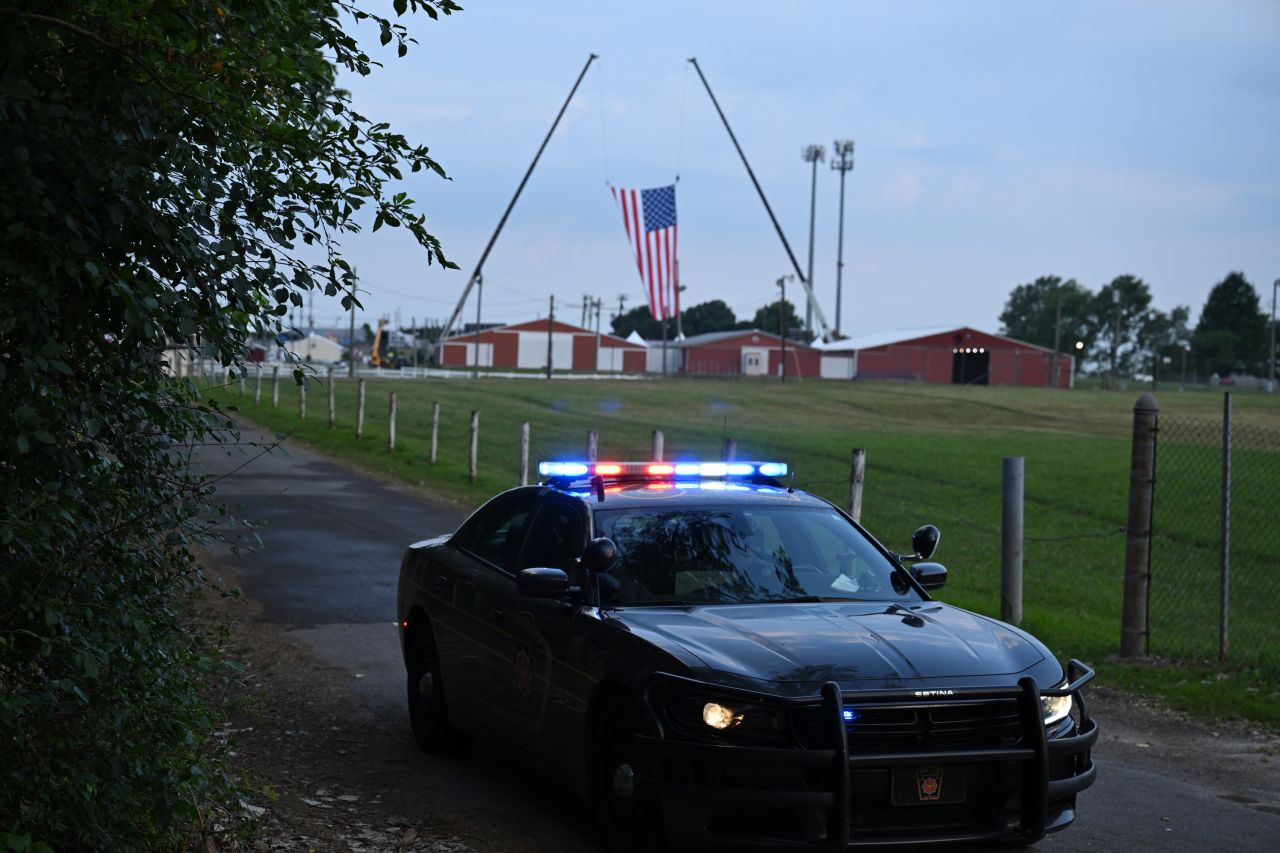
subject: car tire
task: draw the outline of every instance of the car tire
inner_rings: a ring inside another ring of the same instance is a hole
[[[617,853],[639,853],[661,849],[661,810],[658,802],[637,793],[634,789],[634,773],[635,751],[632,741],[634,735],[650,733],[651,729],[639,707],[632,701],[619,697],[610,701],[597,719],[592,740],[590,791],[593,808],[600,832],[608,849]]]
[[[420,749],[431,753],[446,754],[457,752],[470,742],[470,738],[450,726],[443,679],[441,675],[432,633],[428,623],[416,627],[407,639],[407,694],[410,723],[414,738]]]

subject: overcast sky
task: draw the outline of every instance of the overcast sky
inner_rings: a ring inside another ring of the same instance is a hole
[[[1232,270],[1243,270],[1269,307],[1272,281],[1280,276],[1280,2],[860,3],[647,2],[463,2],[466,10],[435,23],[420,15],[409,22],[421,45],[400,61],[384,50],[387,68],[367,79],[347,80],[357,107],[429,146],[453,180],[413,174],[405,184],[460,271],[425,267],[425,255],[402,230],[348,237],[346,251],[362,276],[370,316],[447,318],[517,183],[589,53],[599,54],[485,266],[484,320],[516,321],[545,315],[548,294],[569,305],[558,316],[577,323],[583,293],[604,297],[606,326],[621,293],[638,305],[643,292],[607,185],[654,188],[680,177],[677,194],[684,305],[722,298],[745,320],[777,293],[775,282],[791,265],[687,57],[696,56],[721,102],[803,267],[807,259],[810,177],[801,146],[847,137],[856,140],[856,168],[848,174],[842,331],[853,336],[894,329],[963,323],[993,332],[1010,289],[1045,273],[1073,277],[1093,290],[1121,273],[1145,278],[1160,309],[1187,303],[1196,317],[1211,286]],[[814,287],[834,327],[838,177],[824,162],[819,171]],[[315,304],[316,323],[331,325],[341,308],[327,300]],[[473,296],[463,317],[476,316]]]

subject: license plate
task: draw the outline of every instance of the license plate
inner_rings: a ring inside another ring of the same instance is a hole
[[[961,765],[929,765],[925,766],[900,766],[894,768],[892,783],[892,801],[894,805],[926,805],[944,803],[962,803],[966,798],[968,767]]]

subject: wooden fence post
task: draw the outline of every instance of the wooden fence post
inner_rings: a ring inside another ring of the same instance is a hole
[[[272,404],[273,409],[278,407],[279,399],[279,367],[275,366],[273,369]]]
[[[654,461],[663,461],[664,443],[664,438],[662,430],[654,430],[652,434],[652,450],[651,459]]]
[[[328,370],[327,381],[328,426],[329,429],[334,429],[336,424],[336,408],[334,378],[334,370],[331,366]]]
[[[364,429],[366,393],[366,379],[362,378],[358,380],[358,395],[356,427],[356,434],[357,438],[362,438]]]
[[[388,435],[388,452],[392,452],[395,448],[396,428],[396,415],[397,401],[396,392],[392,391],[389,395],[389,412]]]
[[[529,481],[529,460],[530,438],[530,423],[526,421],[521,424],[520,437],[520,449],[519,486],[527,486]]]
[[[437,401],[432,404],[429,458],[429,464],[435,465],[437,460],[438,435],[440,416],[440,403]]]
[[[1148,592],[1150,575],[1151,527],[1154,494],[1156,445],[1159,408],[1154,396],[1144,393],[1136,401],[1133,410],[1133,426],[1124,576],[1120,657],[1124,658],[1141,657],[1147,653],[1148,629]]]
[[[260,405],[262,388],[262,376],[263,370],[262,366],[259,362],[256,367],[255,405]]]
[[[242,398],[245,394],[246,389],[245,384],[245,368],[243,364],[241,364],[238,371],[239,377],[239,394]]]
[[[594,430],[587,431],[586,460],[591,463],[598,461],[598,432]]]
[[[853,520],[860,523],[863,499],[863,492],[865,472],[865,449],[861,448],[852,449],[849,508],[849,513]]]
[[[306,380],[304,376],[304,382],[298,386],[299,414],[300,420],[306,420]]]
[[[1013,625],[1020,625],[1022,619],[1023,537],[1024,457],[1004,457],[1002,472],[1002,552],[1001,575],[1001,620]]]
[[[472,411],[470,421],[469,465],[468,472],[469,482],[474,483],[477,477],[477,460],[478,438],[479,411]]]

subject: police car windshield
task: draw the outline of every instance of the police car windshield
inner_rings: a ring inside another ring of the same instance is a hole
[[[618,548],[618,560],[610,571],[599,577],[604,605],[679,603],[696,604],[735,604],[832,599],[883,600],[919,600],[919,596],[892,563],[844,517],[830,508],[783,508],[743,506],[727,509],[709,508],[601,510],[596,513],[596,535],[610,537]]]

